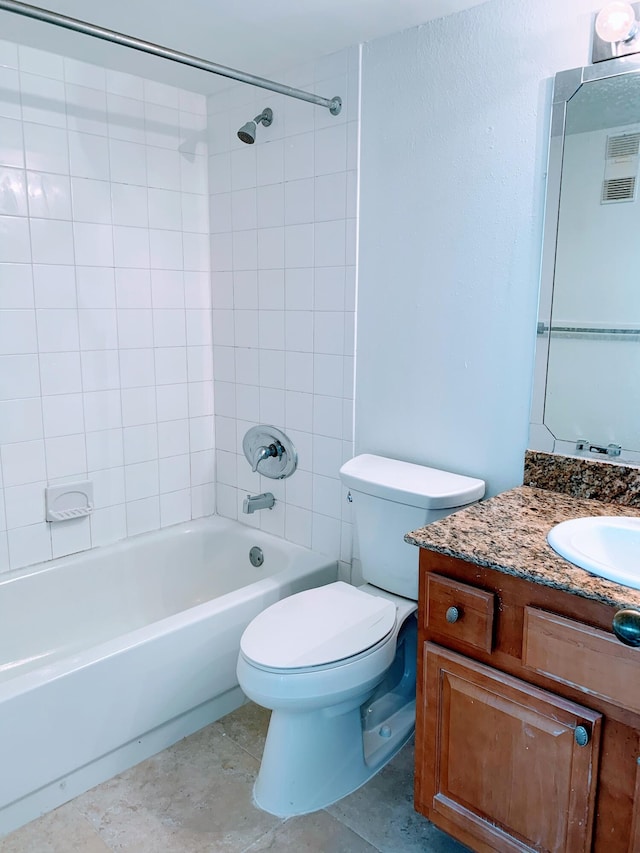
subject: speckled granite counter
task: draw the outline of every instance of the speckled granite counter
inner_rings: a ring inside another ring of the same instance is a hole
[[[599,515],[640,517],[640,508],[588,499],[581,499],[538,488],[522,486],[489,499],[408,534],[404,539],[411,544],[551,587],[616,606],[640,606],[640,590],[635,590],[591,575],[558,556],[546,542],[547,532],[557,523],[577,517]]]

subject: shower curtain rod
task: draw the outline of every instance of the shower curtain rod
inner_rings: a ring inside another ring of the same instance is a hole
[[[341,112],[342,102],[340,97],[326,98],[260,77],[149,42],[88,23],[84,21],[52,12],[42,8],[13,0],[0,0],[0,9],[94,37],[189,66],[214,74],[252,85],[327,108],[334,116]]]

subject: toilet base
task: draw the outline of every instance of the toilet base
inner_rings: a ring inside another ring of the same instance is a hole
[[[324,808],[356,790],[376,774],[412,736],[415,725],[415,701],[410,701],[374,729],[364,730],[360,704],[349,710],[325,709],[303,713],[273,710],[259,774],[254,787],[254,802],[261,809],[282,818],[309,813]]]

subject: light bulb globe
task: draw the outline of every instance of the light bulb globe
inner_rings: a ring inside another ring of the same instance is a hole
[[[636,35],[638,27],[633,7],[628,3],[615,1],[609,4],[598,13],[595,23],[595,30],[600,39],[607,42],[616,43],[628,41]]]

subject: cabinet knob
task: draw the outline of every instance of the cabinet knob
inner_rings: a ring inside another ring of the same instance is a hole
[[[575,728],[574,735],[575,741],[578,746],[583,747],[588,744],[590,739],[590,735],[588,729],[584,726],[580,725]]]
[[[613,617],[612,628],[615,635],[620,641],[627,645],[635,647],[640,646],[640,610],[626,608],[617,611]]]
[[[451,624],[457,622],[460,617],[460,611],[457,606],[452,606],[447,609],[445,616],[447,622]]]

